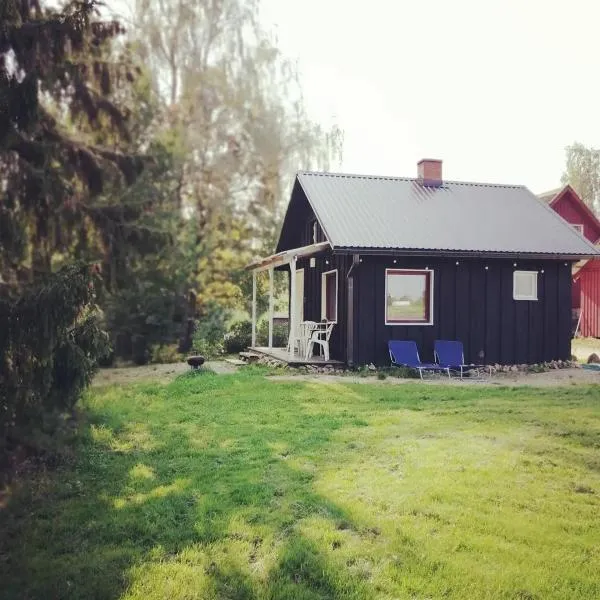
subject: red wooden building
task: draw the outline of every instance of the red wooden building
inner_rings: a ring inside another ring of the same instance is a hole
[[[600,337],[600,260],[594,259],[577,262],[573,267],[572,303],[576,333],[586,337]],[[571,186],[567,185],[563,188],[544,193],[539,197],[583,235],[587,239],[600,247],[600,221],[580,198]]]

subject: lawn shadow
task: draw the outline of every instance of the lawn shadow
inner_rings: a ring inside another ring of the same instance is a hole
[[[115,409],[96,411],[81,438],[77,465],[23,486],[0,515],[0,528],[4,533],[0,546],[0,574],[4,598],[88,598],[108,600],[120,598],[136,585],[135,569],[143,565],[176,561],[192,547],[208,557],[214,549],[228,546],[232,539],[241,544],[240,555],[252,560],[252,547],[265,536],[274,541],[277,559],[260,578],[221,557],[204,568],[215,598],[368,598],[367,589],[361,580],[332,563],[312,540],[306,539],[296,526],[313,515],[357,529],[349,514],[314,491],[312,473],[289,465],[286,454],[275,450],[283,437],[290,453],[309,446],[311,453],[324,453],[333,433],[343,425],[339,418],[290,412],[268,399],[257,400],[250,421],[242,415],[239,423],[231,423],[225,433],[219,429],[227,418],[222,385],[209,378],[199,393],[190,377],[184,387],[194,392],[185,402],[174,398],[172,387],[142,386],[139,398],[139,414]],[[206,439],[196,439],[190,421],[169,421],[168,412],[155,414],[152,402],[168,405],[174,416],[179,402],[196,421],[197,432],[206,432]],[[301,385],[284,402],[304,393]],[[240,384],[232,378],[225,388]]]
[[[247,574],[234,567],[216,568],[213,573],[215,588],[220,598],[234,598],[242,600],[368,600],[374,596],[367,580],[346,572],[341,572],[335,568],[316,544],[299,535],[294,535],[286,543],[281,551],[279,561],[270,571],[266,583],[259,585],[250,579]]]

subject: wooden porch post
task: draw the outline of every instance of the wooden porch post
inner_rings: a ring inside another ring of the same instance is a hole
[[[252,274],[252,336],[252,347],[256,347],[256,328],[257,294],[257,283],[256,279],[257,277],[255,269]]]
[[[297,332],[296,315],[296,263],[297,259],[294,255],[290,261],[290,295],[289,312],[290,310],[289,319],[290,324],[289,339],[289,346],[290,358],[293,358],[294,354],[295,338]]]
[[[269,328],[268,347],[271,348],[273,347],[273,332],[274,310],[274,269],[272,266],[269,270]]]

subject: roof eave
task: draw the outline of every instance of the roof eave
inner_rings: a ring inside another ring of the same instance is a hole
[[[301,258],[315,255],[330,248],[330,244],[326,241],[302,247],[287,250],[265,257],[260,258],[245,266],[245,270],[254,271],[258,272],[272,268],[276,268],[281,267],[287,264],[294,258]]]
[[[364,247],[336,247],[332,250],[337,254],[351,254],[374,255],[397,256],[445,257],[460,258],[492,258],[550,260],[556,260],[577,261],[585,259],[600,258],[600,252],[593,254],[546,253],[534,252],[526,252],[478,251],[431,249],[380,248]]]

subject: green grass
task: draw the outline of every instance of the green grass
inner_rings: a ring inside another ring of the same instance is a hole
[[[550,389],[381,385],[320,384],[266,381],[260,371],[250,370],[227,377],[205,373],[183,377],[168,385],[150,384],[92,389],[84,403],[89,419],[78,446],[76,463],[17,486],[6,508],[0,510],[0,589],[2,598],[203,599],[392,599],[600,599],[600,386]]]

